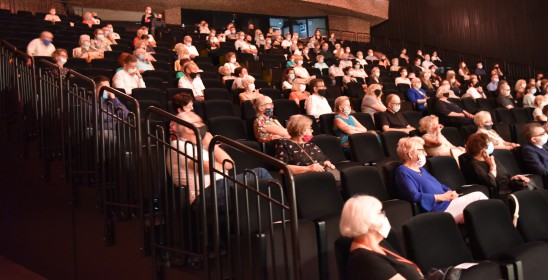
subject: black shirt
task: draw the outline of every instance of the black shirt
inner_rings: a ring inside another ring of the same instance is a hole
[[[381,127],[385,125],[389,125],[389,128],[394,128],[398,129],[402,128],[406,128],[409,124],[401,112],[394,113],[390,111],[387,110],[381,114],[380,120],[381,124]]]
[[[496,177],[491,174],[489,165],[484,161],[480,161],[472,157],[462,165],[462,170],[464,171],[465,177],[469,183],[483,185],[489,187],[487,188],[498,190],[499,192],[508,193],[511,189],[511,182],[510,178],[514,175],[518,174],[510,174],[503,164],[495,158],[495,162],[497,166],[497,175]]]
[[[399,261],[396,258],[389,254],[383,255],[377,253],[366,249],[359,248],[351,251],[348,261],[348,280],[384,280],[389,279],[398,274],[402,275],[406,279],[421,279],[421,276],[413,265]]]

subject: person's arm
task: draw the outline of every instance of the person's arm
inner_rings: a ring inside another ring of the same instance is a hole
[[[283,126],[276,124],[272,124],[270,125],[266,125],[265,124],[264,129],[267,133],[279,136],[283,138],[290,138],[290,137],[287,131]]]
[[[537,174],[543,176],[548,176],[548,167],[544,163],[543,154],[542,156],[541,152],[539,148],[538,152],[536,147],[531,145],[526,145],[522,151],[522,158],[524,163],[529,169],[532,173]]]
[[[395,179],[396,186],[401,197],[402,198],[411,202],[415,202],[420,204],[426,211],[430,211],[433,207],[436,200],[435,194],[420,192],[420,182],[415,181],[411,176],[404,171],[403,172],[401,167],[396,170]],[[438,197],[438,199],[443,199],[446,197]]]
[[[385,112],[386,110],[386,108],[382,103],[378,102],[376,103],[368,106],[370,107],[377,111],[378,112]]]
[[[442,144],[439,138],[434,138],[430,135],[428,134],[424,134],[422,137],[422,138],[425,142],[424,146],[429,148],[434,147],[438,147]]]
[[[312,115],[316,118],[318,118],[320,114],[319,115],[317,106],[318,107],[316,103],[314,98],[312,96],[306,99],[305,106],[306,112],[308,115]]]

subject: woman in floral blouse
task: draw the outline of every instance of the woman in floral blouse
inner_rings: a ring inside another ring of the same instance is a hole
[[[274,106],[271,98],[267,96],[261,95],[253,100],[252,101],[254,106],[257,113],[257,117],[254,122],[254,133],[257,140],[262,143],[269,142],[269,141],[284,138],[289,138],[289,135],[287,131],[276,119],[272,118]]]

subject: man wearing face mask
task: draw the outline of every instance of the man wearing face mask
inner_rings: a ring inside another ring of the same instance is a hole
[[[408,122],[400,111],[401,105],[401,101],[399,96],[395,94],[391,94],[386,97],[387,109],[385,112],[379,113],[379,120],[383,131],[400,131],[409,134],[412,132],[416,131],[416,128],[412,127]]]
[[[461,98],[473,98],[474,100],[480,98],[487,98],[481,86],[480,87],[478,76],[474,74],[470,75],[470,83],[468,88],[466,92]]]
[[[491,76],[491,80],[490,82],[486,87],[488,91],[493,92],[497,90],[499,85],[499,76],[495,74]]]
[[[476,68],[474,72],[476,76],[477,76],[480,81],[484,79],[482,78],[486,76],[486,72],[484,68],[483,70],[483,65],[480,61],[478,64],[477,62]]]
[[[116,73],[113,78],[113,88],[123,88],[126,94],[131,95],[132,93],[132,89],[137,88],[145,88],[146,86],[141,75],[140,74],[137,68],[137,58],[133,55],[128,55],[124,61],[124,65],[123,70]]]
[[[188,51],[189,55],[190,58],[193,59],[198,56],[199,56],[199,53],[194,45],[192,45],[192,37],[191,37],[187,35],[187,36],[184,37],[184,45],[183,47]]]
[[[55,47],[52,43],[53,38],[53,34],[48,31],[43,31],[40,35],[40,37],[33,40],[28,44],[27,49],[27,54],[31,56],[51,56],[54,51],[55,51]]]
[[[86,59],[89,63],[92,59],[103,58],[104,54],[104,52],[102,52],[92,46],[91,45],[91,40],[89,35],[85,34],[84,34],[80,36],[79,43],[80,47],[76,48],[73,49],[72,54],[73,57],[76,58]]]
[[[46,71],[48,71],[53,74],[52,75],[56,76],[60,73],[62,79],[65,79],[68,73],[69,69],[65,68],[64,66],[67,61],[68,57],[68,52],[64,49],[59,48],[54,51],[52,55],[52,59],[54,63],[58,66],[58,68],[46,69]]]
[[[155,69],[149,58],[146,55],[146,50],[142,48],[138,48],[134,50],[134,55],[138,58],[137,63],[137,68],[140,74],[141,73],[151,70],[155,70]]]
[[[183,112],[176,115],[181,119],[191,124],[197,128],[199,135],[196,135],[193,130],[185,126],[177,124],[173,125],[176,138],[170,143],[173,148],[166,157],[168,172],[171,175],[173,183],[176,187],[187,187],[189,194],[188,198],[191,205],[201,195],[197,184],[198,168],[195,167],[195,163],[198,157],[196,146],[200,138],[202,144],[202,154],[204,174],[203,180],[204,184],[206,204],[211,204],[212,189],[210,186],[214,179],[216,181],[217,199],[220,207],[223,207],[225,199],[232,191],[233,183],[229,183],[228,189],[228,194],[225,191],[223,176],[218,172],[214,172],[210,168],[210,155],[208,151],[213,136],[209,133],[203,121],[198,115],[193,112]],[[230,170],[233,168],[232,159],[219,145],[215,145],[214,152],[215,164],[214,162],[215,170],[222,171],[223,169]],[[272,180],[272,176],[263,168],[255,168],[250,170],[257,174],[258,179]],[[255,186],[255,177],[247,173],[246,177],[248,186]],[[239,182],[244,182],[244,174],[238,174],[235,179]]]
[[[498,95],[496,100],[498,105],[507,109],[512,109],[516,106],[516,102],[512,96],[510,86],[506,83],[500,85],[499,90],[499,95]]]
[[[530,123],[525,126],[524,131],[523,131],[528,143],[523,146],[522,151],[522,158],[526,172],[529,172],[533,174],[537,174],[544,177],[545,182],[548,177],[548,150],[545,144],[548,142],[548,135],[543,127],[537,123]]]
[[[413,103],[416,109],[417,110],[421,111],[425,108],[427,103],[428,97],[424,89],[421,88],[421,80],[418,78],[413,78],[412,81],[412,87],[407,90],[407,96],[409,101]]]
[[[205,87],[201,79],[198,75],[199,68],[196,63],[192,62],[187,62],[183,67],[183,71],[186,75],[179,79],[178,86],[180,88],[185,88],[192,89],[195,100],[200,101],[204,101],[204,91]]]
[[[306,99],[305,104],[306,114],[314,116],[317,120],[321,114],[328,114],[333,112],[325,96],[327,95],[327,89],[323,80],[321,79],[315,79],[310,82],[310,87],[312,88],[312,92],[311,96]]]
[[[427,212],[446,212],[451,214],[457,223],[464,223],[463,211],[466,206],[475,201],[480,200],[487,199],[487,196],[481,192],[477,191],[461,196],[457,192],[442,184],[427,171],[424,167],[426,160],[426,153],[424,149],[424,140],[419,137],[408,137],[400,139],[397,148],[397,153],[403,164],[396,169],[395,174],[395,182],[399,197],[413,203],[418,203],[423,210]]]
[[[124,119],[126,119],[129,112],[125,106],[115,95],[115,94],[109,91],[103,90],[103,87],[110,87],[110,83],[108,78],[104,76],[98,76],[93,79],[96,86],[96,99],[100,101],[100,105],[103,111],[103,129],[106,135],[112,136],[116,131],[116,123],[118,122],[113,115],[120,116]],[[105,112],[110,112],[110,115]],[[121,115],[117,114],[121,112]]]

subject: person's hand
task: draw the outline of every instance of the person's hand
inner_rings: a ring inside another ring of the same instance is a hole
[[[312,164],[308,166],[308,170],[311,172],[324,172],[325,170],[323,166],[317,163],[313,163],[315,164]]]
[[[325,167],[332,169],[336,169],[336,167],[329,161],[325,161],[324,164]]]
[[[114,93],[109,91],[107,91],[107,92],[109,99],[115,99],[116,97]]]
[[[524,183],[528,183],[530,182],[530,178],[527,177],[523,175],[516,175],[512,177],[511,176],[511,180],[520,180],[524,182]]]
[[[456,191],[452,190],[453,191],[448,191],[450,198],[450,200],[453,200],[459,197],[459,195]]]
[[[492,169],[496,169],[496,163],[493,155],[489,156],[486,151],[483,151],[483,157],[485,161],[489,166]]]

